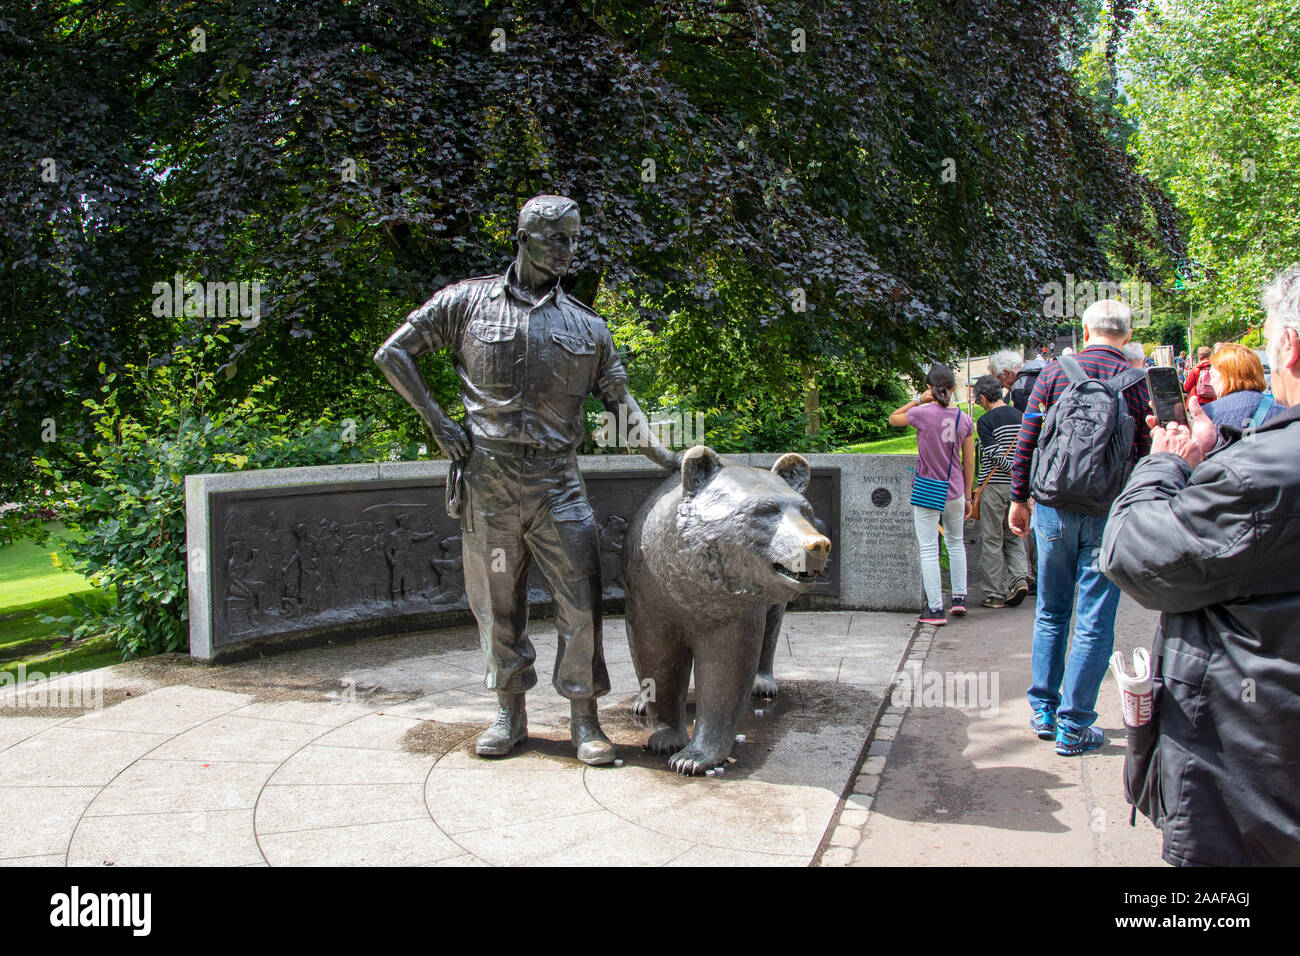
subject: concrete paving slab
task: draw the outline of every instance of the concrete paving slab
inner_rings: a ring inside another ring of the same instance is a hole
[[[638,688],[619,618],[606,619],[606,653],[615,690],[601,701],[602,722],[625,765],[591,768],[577,762],[568,739],[569,704],[551,689],[545,672],[555,653],[554,627],[538,626],[539,685],[529,696],[529,740],[506,758],[485,761],[472,753],[473,741],[496,714],[496,695],[484,686],[476,633],[465,628],[312,649],[226,665],[203,666],[169,655],[105,669],[106,686],[118,688],[101,713],[0,717],[0,781],[0,810],[31,825],[29,793],[39,793],[40,838],[0,826],[0,861],[18,858],[78,864],[257,865],[523,865],[805,865],[812,860],[856,769],[860,751],[911,634],[910,614],[875,618],[888,633],[847,637],[860,615],[834,612],[788,614],[790,632],[777,673],[783,689],[778,701],[754,702],[725,773],[713,778],[683,778],[667,770],[667,758],[641,749],[649,729],[630,712]]]
[[[758,853],[707,846],[695,846],[667,863],[667,867],[800,867],[807,866],[807,858],[802,854],[788,855],[768,853]]]
[[[386,750],[351,747],[334,747],[311,745],[300,750],[282,763],[269,782],[276,785],[310,785],[404,783],[422,784],[432,768],[434,760],[427,756]]]
[[[422,696],[483,681],[483,664],[479,653],[473,666],[466,666],[439,659],[434,667],[427,659],[409,658],[375,666],[359,667],[344,674],[341,680],[362,691],[372,687],[382,687],[396,693],[408,693],[413,696]],[[457,653],[457,658],[468,660],[470,655]]]
[[[229,761],[264,762],[285,760],[312,740],[326,732],[327,728],[317,725],[281,720],[226,715],[198,726],[174,737],[159,747],[153,756],[163,758],[194,760],[202,762]]]
[[[395,821],[259,835],[259,842],[267,861],[273,866],[418,866],[465,855],[465,850],[447,837],[427,818]]]
[[[487,867],[489,864],[471,854],[465,853],[456,856],[423,864],[426,867]]]
[[[383,708],[385,703],[379,702],[369,703],[362,701],[354,702],[339,700],[324,701],[261,701],[249,704],[235,711],[231,716],[300,723],[335,728],[364,717]]]
[[[567,766],[567,772],[510,773],[507,780],[500,773],[436,768],[429,775],[424,787],[424,801],[432,818],[441,830],[454,837],[462,833],[517,825],[601,809],[601,805],[588,793],[581,770]]]
[[[488,864],[499,866],[662,866],[690,849],[692,843],[637,826],[605,810],[594,810],[571,815],[458,834],[455,841]]]
[[[749,850],[761,845],[768,853],[801,855],[810,860],[836,807],[839,795],[816,787],[784,786],[731,777],[730,771],[721,778],[664,780],[660,769],[624,767],[622,772],[588,776],[588,787],[599,804],[638,828],[698,845],[731,850]]]
[[[66,867],[66,856],[62,853],[58,854],[23,857],[4,858],[0,860],[0,867]]]
[[[0,854],[7,856],[57,854],[62,859],[78,822],[86,808],[100,791],[98,787],[16,787],[0,786]]]
[[[0,712],[0,752],[50,728],[66,722],[69,716],[52,716],[46,717],[18,716],[11,712]]]
[[[253,698],[248,695],[188,686],[162,687],[143,696],[132,697],[105,709],[89,712],[66,723],[65,727],[104,730],[135,731],[173,735],[248,705]]]
[[[257,801],[255,822],[259,836],[272,833],[429,818],[424,801],[424,787],[418,783],[395,784],[350,784],[270,785],[263,790]]]
[[[0,780],[9,786],[57,786],[62,787],[103,786],[134,761],[168,742],[165,734],[71,728],[57,725],[0,753]]]
[[[486,726],[492,722],[497,712],[497,700],[495,694],[479,684],[475,684],[424,696],[407,702],[383,707],[382,714],[426,720],[439,719],[441,723],[472,724]]]
[[[438,759],[436,766],[430,776],[451,771],[470,771],[503,779],[503,786],[513,786],[514,777],[521,775],[548,772],[572,774],[580,765],[573,759],[563,759],[557,749],[553,754],[549,748],[545,752],[525,746],[518,748],[507,757],[491,759],[483,759],[474,754],[472,744],[481,728],[476,728],[468,739],[456,742],[458,746]]]
[[[896,636],[910,634],[915,624],[915,616],[910,614],[902,614],[891,612],[874,612],[854,611],[852,615],[847,635],[853,637],[858,636],[877,637],[883,635]]]
[[[216,810],[252,809],[256,803],[258,794],[278,765],[273,762],[218,762],[204,763],[192,760],[144,758],[126,768],[102,789],[86,810],[86,816],[96,816]]]
[[[355,719],[315,739],[313,746],[352,747],[402,752],[407,734],[421,723],[418,719],[376,712]]]
[[[261,861],[253,824],[252,808],[239,810],[203,811],[86,817],[79,824],[68,851],[68,866],[237,866]]]

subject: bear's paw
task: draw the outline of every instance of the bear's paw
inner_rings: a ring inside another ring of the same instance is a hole
[[[684,729],[679,727],[661,726],[650,734],[646,747],[652,752],[658,754],[670,754],[683,748],[687,743],[689,739]]]
[[[722,764],[725,759],[725,755],[712,754],[696,749],[691,745],[674,754],[669,761],[669,768],[683,775],[700,775]]]
[[[773,675],[759,672],[755,677],[752,689],[752,696],[756,698],[773,699],[778,696],[779,687]]]

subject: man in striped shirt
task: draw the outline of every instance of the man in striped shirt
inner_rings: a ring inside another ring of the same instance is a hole
[[[1031,686],[1027,696],[1034,713],[1030,724],[1041,739],[1056,739],[1056,752],[1066,757],[1102,747],[1106,738],[1094,727],[1096,698],[1113,650],[1114,626],[1120,591],[1098,568],[1098,556],[1107,516],[1080,513],[1036,504],[1033,523],[1038,550],[1038,589],[1033,641]],[[1070,384],[1060,361],[1049,364],[1040,374],[1024,415],[1012,468],[1010,524],[1016,535],[1028,536],[1030,521],[1030,472],[1045,414]],[[1090,379],[1106,380],[1132,368],[1121,350],[1131,337],[1130,309],[1116,300],[1101,300],[1089,306],[1082,317],[1085,348],[1074,357]],[[1133,460],[1146,455],[1151,448],[1147,386],[1141,381],[1122,393],[1135,422]],[[1068,629],[1073,611],[1076,620],[1072,644]]]
[[[1026,553],[1021,539],[1010,532],[1007,520],[1013,456],[1020,428],[1021,414],[1002,400],[1002,381],[992,373],[977,380],[974,390],[976,400],[984,412],[977,424],[980,448],[980,468],[977,485],[983,488],[980,499],[980,531],[981,539],[980,572],[983,595],[982,607],[994,608],[1019,605],[1028,594]]]

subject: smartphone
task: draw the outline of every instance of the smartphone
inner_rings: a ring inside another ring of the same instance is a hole
[[[1175,422],[1188,427],[1189,421],[1182,386],[1176,369],[1168,366],[1156,366],[1148,369],[1146,375],[1154,414],[1162,426]]]

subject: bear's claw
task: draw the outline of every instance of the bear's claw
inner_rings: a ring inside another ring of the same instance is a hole
[[[772,675],[759,672],[755,677],[752,689],[752,696],[756,698],[775,699],[778,695],[778,684]]]
[[[648,704],[646,700],[643,696],[638,696],[632,705],[632,712],[634,716],[643,717],[647,715]]]
[[[722,763],[724,758],[711,756],[697,751],[693,751],[688,747],[673,755],[669,761],[669,768],[683,775],[700,775]]]

